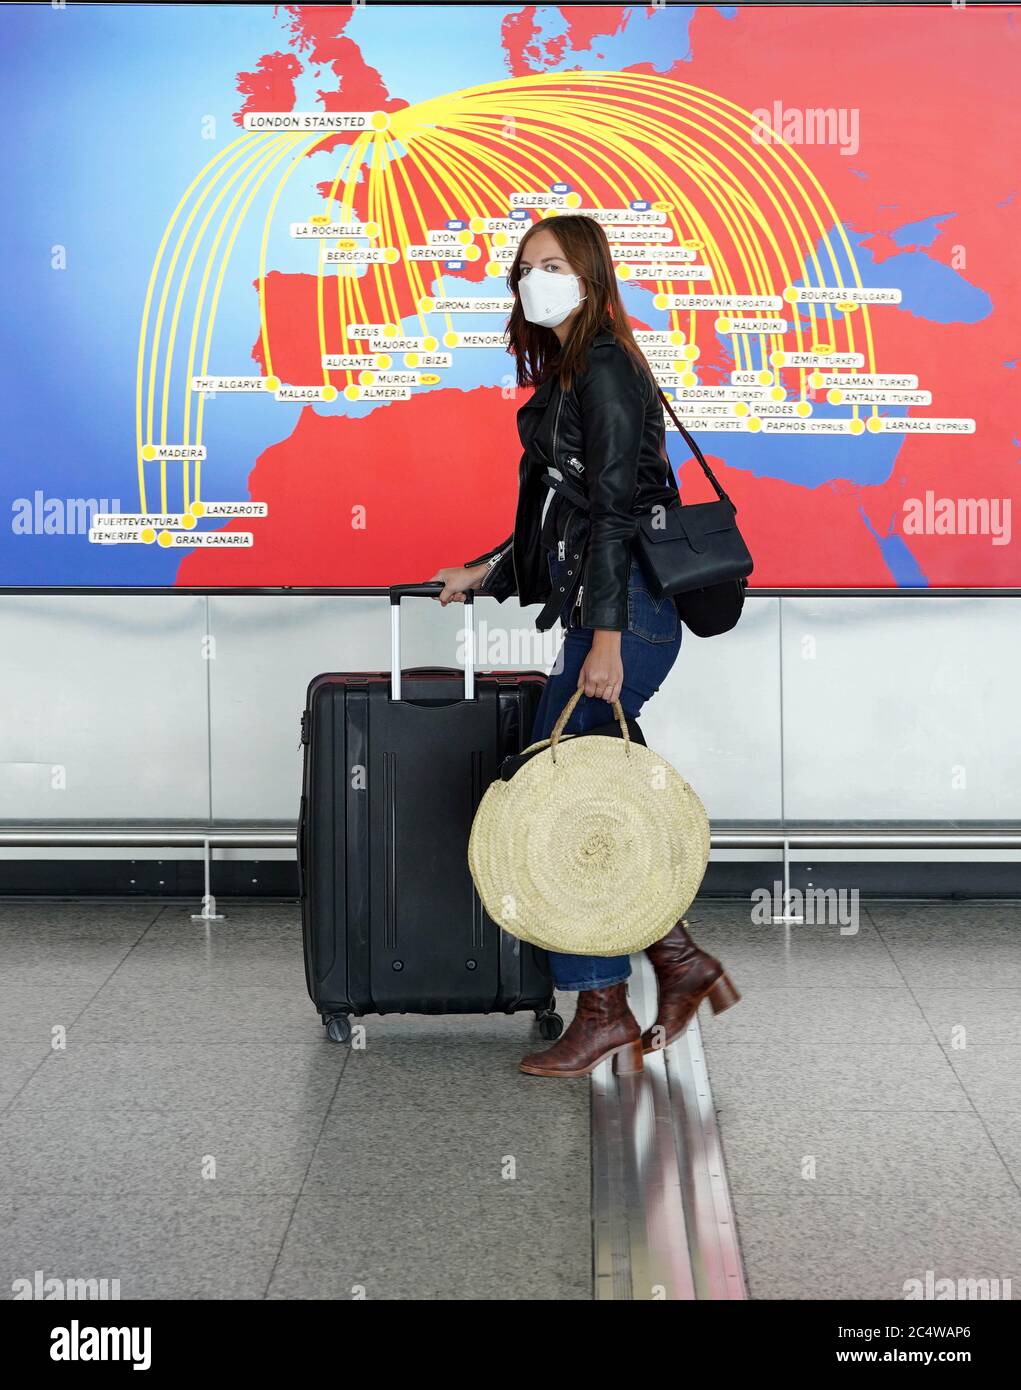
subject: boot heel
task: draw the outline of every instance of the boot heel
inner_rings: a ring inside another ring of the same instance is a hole
[[[736,1003],[741,999],[741,995],[727,974],[725,972],[713,985],[706,996],[710,1003],[714,1014],[719,1014]]]
[[[615,1052],[613,1056],[613,1071],[619,1075],[628,1075],[642,1073],[644,1066],[641,1038]]]

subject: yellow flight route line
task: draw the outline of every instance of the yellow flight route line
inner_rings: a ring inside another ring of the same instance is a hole
[[[776,137],[776,142],[764,146],[765,150],[780,167],[784,167],[780,152],[785,152],[793,164],[802,170],[817,192],[842,243],[855,284],[861,288],[862,283],[854,254],[835,208],[811,167],[803,160],[794,147],[790,146],[770,127],[771,134]],[[823,227],[819,216],[796,175],[785,169],[788,176],[797,187],[806,204],[811,207],[830,258],[838,283],[838,288],[843,286],[842,272],[833,252],[828,233]],[[877,370],[870,316],[867,305],[861,305],[868,363],[872,371]],[[744,127],[743,121],[752,121],[751,113],[721,97],[715,97],[718,106],[726,106],[742,113],[741,132],[750,139],[750,130]],[[806,231],[805,235],[819,279],[819,287],[825,283],[814,252],[814,247]],[[851,350],[853,350],[854,332],[848,313],[844,311],[845,326]],[[615,84],[629,85],[626,74],[612,74]],[[832,330],[832,319],[827,305],[827,319]],[[812,310],[814,306],[808,305],[814,327],[815,316]],[[802,276],[804,280],[808,279],[806,267]],[[753,126],[761,127],[760,122],[752,122]]]
[[[720,166],[722,176],[702,160],[697,162],[699,190],[713,206],[735,249],[751,293],[772,293],[764,266],[760,244],[735,192],[725,180],[732,179],[732,170],[714,159]],[[705,259],[714,269],[713,284],[719,284],[719,293],[738,293],[724,250],[695,204],[662,166],[657,165],[630,137],[634,135],[633,122],[627,128],[628,135],[615,131],[615,146],[630,153],[633,163],[645,172],[651,183],[660,185],[662,197],[683,208],[692,227],[690,235],[685,237],[676,217],[671,213],[669,218],[680,244],[686,239],[700,240],[707,253]],[[732,334],[732,350],[736,367],[741,368],[742,335]],[[686,152],[675,152],[673,161],[682,171],[694,174]],[[689,310],[689,337],[693,344],[697,338],[696,310]],[[647,142],[658,149],[667,144],[665,133],[657,131]],[[753,343],[749,338],[743,344],[749,369]],[[683,263],[679,263],[675,280],[684,280]],[[688,279],[689,292],[698,293],[694,286],[701,283]],[[756,270],[762,275],[762,283],[756,284]],[[659,281],[659,295],[667,292]],[[759,343],[763,358],[766,349]],[[676,311],[671,310],[676,325]]]
[[[484,172],[473,170],[479,182],[473,185],[469,173],[464,170],[464,161],[457,158],[456,162],[461,168],[466,184],[472,187],[472,196],[479,198],[480,212],[471,215],[465,211],[458,215],[469,222],[468,231],[472,232],[471,221],[473,217],[480,220],[496,217],[506,218],[506,212],[486,210],[485,190],[488,186],[488,195],[493,201],[490,207],[501,207],[501,191]],[[413,203],[424,226],[424,216],[418,203],[417,196],[404,165],[404,159],[395,162],[395,167],[399,167],[408,197]],[[483,231],[477,234],[484,239],[487,266],[491,261],[495,246],[504,244],[507,235]],[[452,321],[447,314],[448,330],[452,331]],[[404,147],[411,153],[409,144]],[[504,239],[497,241],[497,234]]]
[[[218,245],[227,221],[241,194],[258,172],[260,164],[266,164],[278,143],[263,141],[247,161],[221,186],[216,198],[210,205],[194,238],[180,277],[169,330],[163,366],[163,382],[161,428],[162,438],[166,441],[172,368],[177,329],[185,292],[188,286],[193,264],[203,238],[216,210],[232,186],[248,171],[246,179],[242,182],[222,219],[209,251],[194,312],[184,393],[183,428],[182,443],[189,444],[191,383],[194,354],[206,285]],[[189,465],[187,460],[182,460],[183,512],[189,510]],[[167,513],[165,461],[161,461],[161,493],[163,515]],[[196,476],[200,468],[200,461],[196,459]]]
[[[222,256],[207,320],[200,375],[207,375],[215,318],[226,272],[236,239],[257,193],[272,171],[306,135],[295,136],[289,132],[287,145],[277,153],[253,185],[237,218]],[[204,411],[204,395],[200,394],[196,414],[196,442],[201,443]],[[302,154],[307,153],[333,132],[318,133],[311,138]],[[200,500],[200,473],[196,469],[196,501]],[[271,375],[267,371],[266,378],[267,385],[271,380]]]
[[[387,207],[381,189],[385,184],[382,163],[384,155],[380,131],[374,134],[369,186],[369,204],[374,219],[380,223],[384,250],[394,247],[394,238]],[[384,315],[391,314],[400,334],[402,327],[402,316],[396,291],[391,263],[384,261],[371,263],[374,289]]]
[[[673,188],[675,201],[687,208],[690,219],[699,225],[695,228],[705,244],[712,249],[723,272],[723,278],[727,278],[726,261],[708,227],[698,215],[696,207],[682,194],[663,169],[654,165],[656,180],[669,182]],[[689,311],[689,336],[694,342],[696,321],[694,311]],[[569,137],[555,130],[550,133],[571,144],[576,144],[576,137]],[[677,311],[671,311],[674,332],[678,330]],[[593,116],[585,110],[578,112],[586,120],[593,124]],[[671,218],[675,231],[680,235],[682,231],[675,218]],[[647,158],[639,152],[636,156],[640,163],[648,164]],[[614,181],[601,169],[602,177],[612,185]],[[665,282],[657,282],[659,293],[665,292]],[[501,118],[488,115],[485,119],[496,121]],[[680,270],[675,279],[686,279]],[[618,191],[618,195],[624,203],[628,200]],[[620,133],[614,132],[619,145]],[[735,351],[735,356],[739,363],[740,355]],[[597,201],[592,195],[591,201],[594,205]],[[544,110],[540,115],[547,116]],[[689,285],[695,283],[688,280]]]
[[[151,401],[149,428],[150,438],[143,442],[142,412],[144,367],[148,320],[158,272],[172,230],[177,219],[191,194],[219,162],[232,152],[251,142],[248,132],[240,136],[211,158],[196,175],[180,198],[166,227],[151,269],[141,320],[136,375],[136,442],[140,512],[147,513],[147,506],[142,448],[144,443],[151,443]]]
[[[648,110],[652,110],[658,124],[656,125],[658,138],[663,139],[663,136],[667,135],[667,132],[676,133],[683,139],[683,132],[675,132],[672,126],[665,125],[663,121],[663,106],[649,103],[645,103],[634,103],[641,107],[645,107]],[[717,140],[717,143],[721,143],[728,151],[728,153],[733,153],[733,150],[725,142],[710,132],[706,131],[705,127],[700,125],[688,115],[686,115],[686,120],[688,120],[690,125],[693,125],[699,131],[708,136],[708,138]],[[589,115],[589,120],[592,121],[600,122],[609,118],[614,118],[613,107],[607,112],[604,108],[604,102],[595,112]],[[715,121],[713,117],[710,117],[711,122],[729,136],[727,137],[732,139],[732,132],[724,125],[719,121]],[[747,169],[757,178],[757,182],[764,186],[763,183],[763,179],[757,177],[748,163],[738,154],[739,161],[744,164]],[[672,93],[672,100],[674,100],[674,104],[681,104],[682,110],[686,110],[682,103],[674,93]],[[802,225],[803,233],[807,243],[811,246],[810,238],[808,238],[806,230],[803,223]],[[792,234],[792,240],[797,246],[797,240]],[[777,204],[777,200],[772,199],[772,195],[770,195],[775,207]],[[785,224],[790,232],[789,224],[787,224],[785,219]],[[607,74],[603,74],[603,76],[612,76]],[[559,97],[562,102],[564,97]],[[703,114],[702,111],[699,110],[699,114]]]
[[[332,386],[330,371],[322,362],[327,352],[325,314],[325,285],[323,256],[326,238],[321,237],[316,239],[318,244],[316,296],[318,337],[320,352],[319,359],[325,386]],[[331,212],[334,195],[343,171],[353,163],[357,146],[353,143],[347,147],[333,184],[325,215],[326,221],[332,220]],[[339,245],[341,238],[332,238]],[[348,278],[338,274],[337,279]]]
[[[666,145],[672,149],[676,148],[669,137],[675,133],[670,126],[653,124],[650,128],[653,128],[654,136],[660,145]],[[603,110],[599,110],[595,111],[591,114],[585,113],[590,123],[597,126],[603,125]],[[715,246],[715,240],[708,237],[707,228],[703,221],[702,228],[702,233],[703,239],[708,239],[709,244]],[[677,159],[682,168],[686,166],[687,161],[682,157]],[[740,360],[740,354],[735,346],[735,360],[738,364]],[[731,171],[728,170],[727,165],[720,165],[727,173],[728,177],[731,177]],[[696,321],[692,319],[689,326],[692,331]],[[616,138],[619,140],[623,137],[619,131]],[[660,177],[665,177],[665,171],[660,171]],[[715,157],[709,156],[714,159],[714,163],[720,163],[720,161],[715,161]],[[692,214],[695,214],[695,209],[692,205]],[[628,129],[628,126],[622,126],[622,129]],[[682,134],[680,139],[685,139]],[[561,103],[563,103],[563,97],[561,97]],[[774,247],[776,248],[774,239]]]
[[[613,190],[620,203],[626,204],[629,199],[612,175],[597,163],[597,156],[590,152],[585,156],[596,172]],[[683,206],[687,205],[691,220],[697,224],[704,242],[716,249],[717,244],[706,225],[700,219],[695,209],[675,186],[675,199]],[[555,129],[549,132],[569,148],[586,148],[588,142],[583,142],[575,135],[568,135]],[[541,131],[541,123],[530,117],[520,121],[526,132]],[[723,279],[729,279],[725,258],[718,249],[716,253]],[[695,311],[689,311],[689,337],[694,344]],[[662,170],[653,165],[656,181],[671,183]],[[565,165],[558,171],[572,176],[568,179],[556,179],[556,181],[578,182],[571,170]],[[670,220],[676,233],[681,236],[682,230],[676,217],[671,215]],[[599,203],[592,190],[588,189],[590,205],[595,206]],[[674,331],[678,331],[676,311],[670,310]],[[541,210],[545,215],[543,220],[549,220],[558,210]],[[647,163],[645,156],[639,151],[636,156],[638,164]],[[657,281],[658,293],[665,293],[665,281]],[[632,196],[639,197],[639,191],[632,181]],[[684,279],[683,270],[679,270],[676,279]],[[605,152],[600,148],[599,157],[606,158]],[[482,119],[497,120],[496,116]],[[550,169],[550,176],[558,172]],[[689,285],[694,283],[687,279]]]
[[[261,337],[267,378],[273,377],[273,373],[265,289],[266,267],[266,251],[270,229],[277,204],[286,184],[315,147],[333,136],[333,131],[322,133],[304,149],[297,154],[277,182],[264,218],[259,260],[258,293],[260,313]],[[292,143],[292,148],[300,142],[300,135]]]
[[[444,190],[437,186],[425,165],[427,163],[435,168],[433,161],[425,156],[424,151],[414,149],[411,142],[406,138],[401,138],[401,143],[414,165],[433,192],[437,200],[445,211],[448,219],[455,219],[457,215]],[[445,293],[444,279],[441,267],[438,260],[433,262],[434,274],[439,286],[439,294],[441,298]],[[425,217],[416,198],[415,203],[421,223],[425,226]],[[446,317],[449,330],[453,324],[449,314]]]
[[[689,124],[718,143],[743,166],[762,189],[765,196],[772,204],[787,233],[801,266],[805,264],[803,247],[807,247],[815,263],[819,281],[823,279],[810,236],[792,199],[783,185],[778,183],[778,189],[790,207],[792,213],[800,225],[802,238],[796,237],[784,210],[770,186],[748,162],[740,151],[714,136],[686,115]],[[791,278],[777,240],[769,223],[756,206],[763,234],[773,250],[789,282]],[[667,136],[667,130],[674,138],[687,139],[682,132],[678,132],[670,125],[657,130],[657,138],[669,148],[674,148],[673,139]],[[808,305],[813,335],[817,337],[815,305]],[[800,322],[795,314],[794,330],[800,348],[802,343]],[[827,322],[832,333],[833,326],[828,304],[825,308]],[[700,153],[716,162],[716,158],[702,145]],[[726,132],[726,127],[710,116],[711,122]],[[644,109],[650,103],[635,103]],[[836,263],[832,248],[828,248],[832,259]],[[771,286],[768,292],[775,293],[775,288]],[[775,339],[777,335],[767,335]]]
[[[362,157],[371,137],[366,133],[360,135],[346,147],[345,157],[341,159],[327,199],[326,216],[328,221],[333,220],[333,206],[336,200],[338,187],[343,176],[345,183],[345,200],[349,188],[354,188],[357,168],[361,165]],[[354,277],[339,275],[335,277],[337,281],[337,307],[341,338],[340,352],[346,354],[349,350],[346,328],[346,282]],[[342,203],[340,212],[337,216],[338,221],[352,220],[360,221],[351,209],[344,215],[346,203]],[[325,344],[325,322],[320,334]],[[325,373],[328,382],[332,383],[328,369]],[[366,215],[365,225],[372,226]],[[351,379],[351,372],[347,371],[346,375]],[[322,263],[320,255],[320,275]]]
[[[360,321],[367,321],[368,315],[359,276],[338,276],[338,311],[341,321],[342,340],[345,352],[352,351],[347,330],[350,306],[357,300]],[[342,219],[357,218],[356,206],[357,180],[358,170],[365,167],[365,155],[373,138],[367,133],[359,137],[357,143],[358,157],[347,170],[342,205]],[[366,202],[365,224],[379,226],[373,222]],[[353,371],[347,370],[347,385],[353,384],[354,376]],[[375,240],[380,240],[378,229]]]
[[[401,198],[397,189],[396,171],[399,170],[408,199],[417,215],[423,244],[427,241],[428,227],[424,214],[416,194],[409,181],[402,157],[389,149],[391,143],[384,134],[390,157],[388,170],[392,183],[394,221],[405,246],[412,244]],[[420,268],[420,263],[407,261],[405,267],[415,311],[424,336],[430,336],[430,329],[420,305],[422,299],[429,297]]]
[[[222,154],[221,158],[231,150],[235,152],[225,160],[196,199],[195,204],[178,233],[172,256],[165,274],[157,312],[150,354],[147,399],[146,438],[139,451],[140,502],[143,512],[147,510],[145,498],[144,462],[149,452],[155,453],[153,437],[157,363],[159,355],[163,319],[175,268],[190,227],[204,200],[215,185],[215,181],[250,148],[262,143],[258,136],[249,141],[243,137],[231,144]],[[157,272],[173,226],[184,205],[188,195],[198,184],[201,175],[196,177],[178,204],[165,232],[154,266],[151,285],[154,292]],[[165,461],[161,461],[161,487],[164,514],[166,511],[166,478]],[[145,366],[143,358],[136,390],[140,401]],[[143,325],[145,334],[152,296],[151,292],[147,297]],[[217,160],[213,159],[207,164],[203,172],[212,169]]]
[[[423,176],[428,178],[427,165],[435,171],[441,179],[446,179],[446,192],[461,205],[455,209],[444,195],[442,201],[448,220],[465,220],[467,240],[460,243],[460,255],[457,249],[438,248],[442,254],[432,263],[439,296],[446,294],[444,261],[458,259],[473,263],[475,258],[465,254],[469,247],[475,245],[471,224],[474,219],[494,216],[494,212],[488,211],[485,194],[471,180],[471,170],[466,172],[462,160],[446,152],[446,158],[450,167],[445,167],[433,156],[431,148],[432,139],[431,135],[405,145]],[[449,346],[449,336],[456,332],[452,315],[444,310],[445,330],[445,341]],[[424,216],[410,183],[402,171],[420,219]],[[487,249],[491,255],[492,239],[486,233]]]
[[[184,248],[192,223],[199,212],[206,196],[211,192],[214,185],[209,183],[196,203],[179,233],[165,276],[157,314],[154,337],[156,349],[150,362],[148,427],[151,436],[153,429],[153,412],[155,400],[158,348],[162,330],[162,325],[178,260]],[[169,407],[169,363],[172,359],[177,317],[176,311],[172,317],[164,356],[163,375],[164,381],[161,414],[161,442],[166,444]],[[168,510],[166,460],[160,460],[161,513],[165,516]],[[179,287],[176,304],[178,313],[183,285]],[[231,164],[245,152],[240,149]],[[224,164],[219,172],[221,176],[228,166]],[[257,144],[261,147],[265,142],[264,136]],[[186,284],[187,273],[186,269],[183,277]]]

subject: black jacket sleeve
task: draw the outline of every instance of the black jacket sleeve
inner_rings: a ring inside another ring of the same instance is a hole
[[[628,578],[633,540],[638,524],[631,511],[637,484],[637,467],[643,432],[647,392],[645,377],[623,349],[616,345],[590,351],[587,366],[576,382],[584,446],[585,477],[590,507],[590,530],[585,560],[583,564],[581,622],[584,627],[624,631],[628,625]]]
[[[471,560],[464,562],[466,569],[494,560],[489,571],[484,577],[479,591],[495,597],[501,602],[516,593],[516,581],[512,554],[513,534],[498,545]]]

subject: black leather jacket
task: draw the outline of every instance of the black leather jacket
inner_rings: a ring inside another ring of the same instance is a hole
[[[516,413],[523,452],[519,466],[519,489],[514,531],[503,543],[465,563],[470,566],[493,561],[479,591],[503,600],[516,594],[522,605],[545,603],[535,626],[549,629],[580,600],[580,626],[623,631],[628,625],[628,578],[638,517],[656,506],[672,507],[681,503],[666,454],[663,411],[652,377],[638,368],[608,330],[592,339],[584,370],[575,376],[570,392],[563,392],[556,376],[550,377]],[[550,464],[588,498],[588,511],[548,488],[544,474]],[[563,589],[554,594],[547,553],[553,552],[560,561]]]

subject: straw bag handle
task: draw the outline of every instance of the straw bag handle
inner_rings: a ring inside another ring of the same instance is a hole
[[[564,728],[583,693],[580,686],[571,696],[554,725],[550,738],[542,742],[541,746],[548,743],[554,763],[556,759],[556,747]],[[622,708],[618,700],[613,700],[612,705],[616,717],[620,725],[625,745],[626,754],[630,757],[630,737],[625,718]]]

